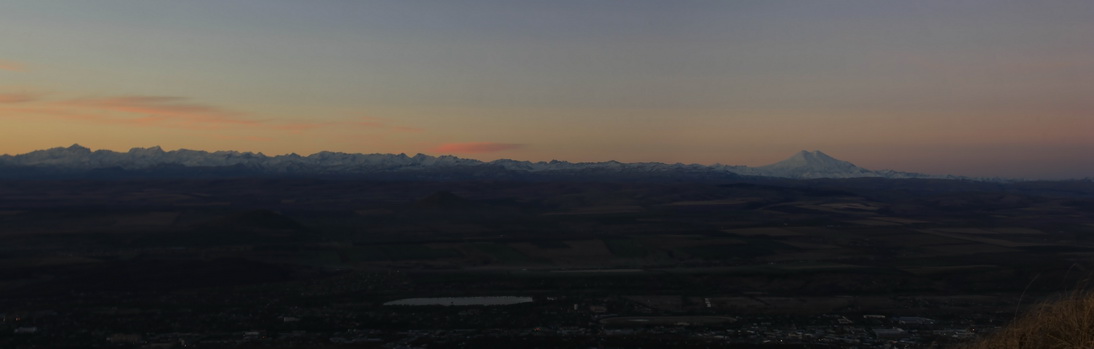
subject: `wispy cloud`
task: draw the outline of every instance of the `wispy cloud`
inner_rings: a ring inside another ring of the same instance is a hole
[[[0,60],[0,70],[15,71],[20,72],[26,69],[23,64],[17,62],[4,60]]]
[[[193,130],[259,130],[287,132],[297,134],[318,129],[365,130],[382,130],[386,132],[418,132],[422,129],[393,124],[380,118],[364,117],[341,121],[307,121],[262,119],[252,114],[228,109],[194,101],[185,97],[167,96],[132,95],[50,100],[42,100],[42,94],[22,93],[0,93],[0,116],[15,117],[48,117],[67,120],[75,120],[91,123],[137,127],[154,127]]]
[[[81,99],[67,102],[71,104],[96,107],[105,109],[129,112],[156,114],[180,114],[203,113],[224,113],[216,108],[199,104],[187,102],[185,98],[180,97],[158,96],[119,96],[121,97],[99,98]]]
[[[118,112],[131,115],[129,119],[135,124],[140,125],[174,127],[190,129],[218,129],[230,126],[260,126],[260,122],[248,119],[242,113],[234,112],[211,106],[191,102],[184,98],[164,96],[123,96],[119,97],[81,99],[62,102],[60,104],[83,109],[111,112]]]
[[[442,153],[486,153],[517,149],[524,147],[523,144],[504,143],[484,142],[470,142],[466,143],[453,143],[443,144],[433,149],[435,152]]]
[[[41,95],[30,93],[0,93],[0,103],[10,104],[15,103],[21,103],[34,101],[39,99]]]
[[[39,95],[27,93],[0,94],[0,110],[5,116],[24,117],[49,117],[103,124],[124,125],[142,127],[157,127],[202,130],[221,129],[231,127],[241,127],[260,128],[268,125],[252,119],[246,114],[190,101],[181,97],[155,96],[121,96],[97,98],[86,98],[62,100],[42,100]]]

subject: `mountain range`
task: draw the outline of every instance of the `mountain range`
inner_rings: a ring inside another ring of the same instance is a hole
[[[260,153],[229,151],[210,152],[184,149],[166,151],[159,147],[133,148],[126,152],[94,150],[75,144],[68,147],[59,147],[14,155],[0,155],[0,178],[85,178],[283,176],[347,177],[381,179],[449,180],[489,179],[502,180],[721,180],[745,177],[770,177],[800,179],[831,178],[858,178],[862,177],[970,179],[964,177],[864,169],[849,162],[836,159],[820,151],[801,151],[782,161],[769,165],[756,167],[716,164],[711,165],[649,162],[625,163],[614,161],[577,163],[564,161],[535,162],[504,159],[486,162],[447,155],[440,156],[395,154],[370,154],[331,152],[326,151],[304,156],[293,154],[270,156]]]

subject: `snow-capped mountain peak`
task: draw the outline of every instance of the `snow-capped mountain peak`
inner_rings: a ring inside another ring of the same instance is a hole
[[[772,164],[753,168],[754,174],[764,176],[791,178],[842,178],[865,177],[881,177],[877,173],[857,166],[849,162],[836,159],[820,151],[809,151],[803,150],[786,159]]]
[[[776,171],[781,171],[799,169],[811,171],[828,172],[840,172],[866,170],[856,166],[849,162],[836,159],[820,151],[809,151],[803,150],[786,159],[776,163],[756,168],[758,169]]]

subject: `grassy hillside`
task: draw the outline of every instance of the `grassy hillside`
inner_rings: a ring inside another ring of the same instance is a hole
[[[1061,300],[1045,303],[1021,317],[1001,331],[976,342],[959,347],[961,349],[1067,349],[1094,348],[1094,292],[1076,292]]]

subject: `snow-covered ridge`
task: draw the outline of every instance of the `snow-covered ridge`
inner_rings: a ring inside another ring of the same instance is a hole
[[[157,146],[148,148],[134,148],[125,153],[106,150],[91,150],[77,144],[67,147],[59,147],[16,155],[0,155],[0,166],[85,171],[101,169],[129,170],[145,170],[169,167],[210,168],[236,168],[256,172],[274,174],[352,174],[473,170],[480,172],[479,177],[488,177],[492,174],[567,174],[577,176],[584,174],[635,176],[670,176],[677,174],[712,176],[757,176],[791,178],[845,178],[868,177],[903,178],[959,178],[951,176],[936,176],[887,170],[877,171],[860,168],[851,163],[833,158],[819,151],[802,151],[787,159],[770,165],[755,167],[726,165],[672,164],[654,162],[624,163],[615,161],[574,163],[565,161],[535,162],[504,159],[486,162],[447,155],[442,156],[394,154],[370,154],[330,152],[321,152],[305,156],[294,154],[269,156],[259,153],[228,151],[209,152],[183,149],[166,151]]]

